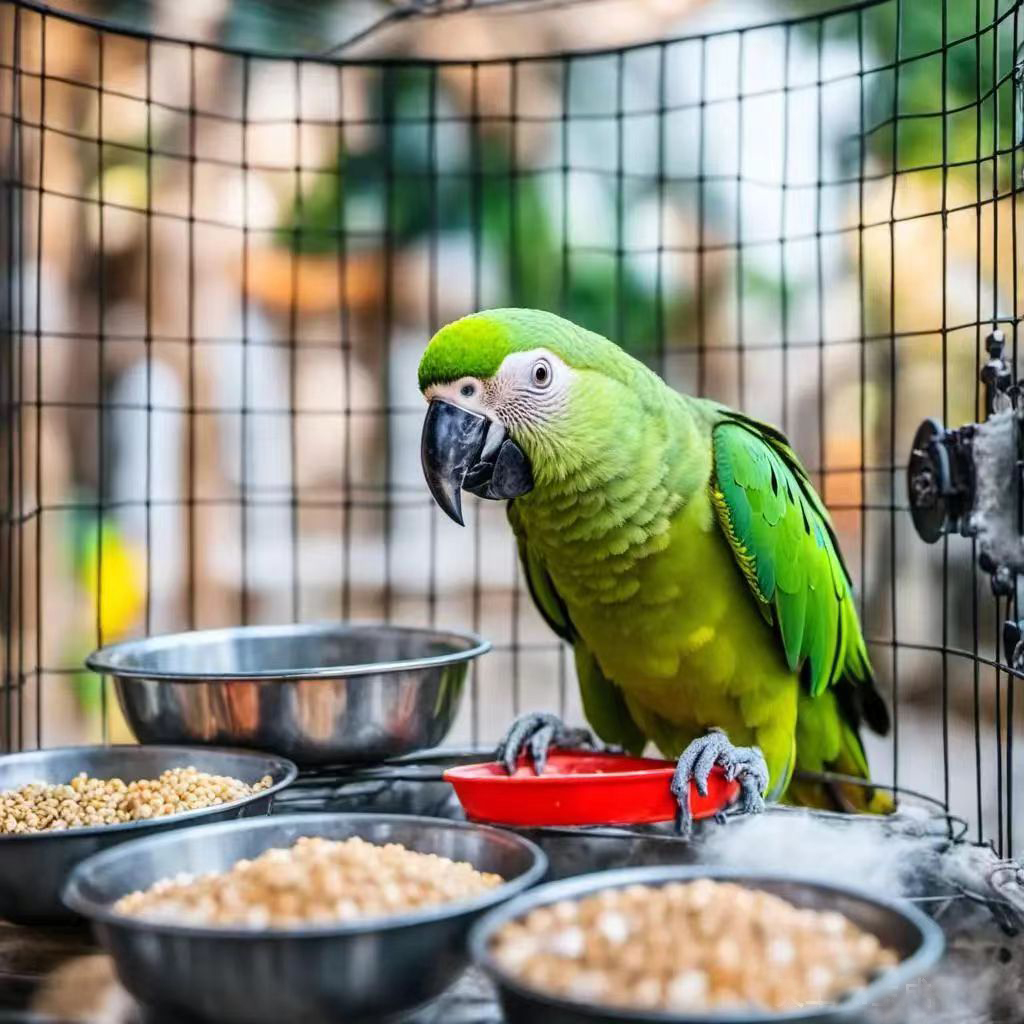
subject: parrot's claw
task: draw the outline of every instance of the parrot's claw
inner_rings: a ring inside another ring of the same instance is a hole
[[[509,775],[514,774],[521,754],[527,753],[537,776],[543,773],[551,748],[596,750],[609,749],[601,746],[588,729],[567,727],[555,714],[543,712],[529,712],[519,715],[498,746],[495,756]]]
[[[712,729],[709,733],[691,742],[679,757],[671,784],[671,790],[677,801],[676,825],[680,834],[687,837],[692,833],[693,820],[690,804],[690,781],[694,783],[702,796],[707,794],[709,774],[716,763],[722,767],[728,780],[738,780],[741,785],[738,812],[744,814],[759,813],[764,810],[764,795],[768,787],[769,774],[764,756],[758,747],[734,747],[722,730]]]

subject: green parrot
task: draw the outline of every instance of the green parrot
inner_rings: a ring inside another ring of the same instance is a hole
[[[442,328],[430,342],[419,365],[419,386],[428,403],[420,454],[429,489],[442,510],[461,525],[461,490],[508,502],[508,516],[533,598],[553,632],[572,645],[585,716],[599,739],[637,753],[650,741],[679,763],[672,782],[682,830],[690,829],[690,781],[703,793],[714,764],[741,783],[741,811],[760,811],[764,798],[844,810],[883,811],[892,808],[888,797],[863,785],[804,780],[801,774],[828,772],[865,779],[870,775],[859,733],[862,722],[884,735],[889,713],[877,690],[844,563],[829,516],[792,448],[779,431],[717,403],[680,394],[610,341],[548,312],[500,308],[471,315]],[[588,731],[568,729],[552,714],[521,715],[500,745],[498,756],[511,771],[524,751],[542,772],[549,747],[585,744]]]

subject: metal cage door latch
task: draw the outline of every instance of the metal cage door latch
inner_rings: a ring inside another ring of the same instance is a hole
[[[950,430],[933,417],[922,422],[915,435],[908,463],[908,493],[911,516],[919,537],[930,544],[953,532],[978,540],[978,566],[990,575],[994,593],[1003,597],[1013,594],[1017,575],[1024,571],[1024,513],[1021,502],[1022,467],[1024,463],[1024,411],[1019,400],[1021,385],[1015,384],[1004,356],[1005,339],[1002,331],[994,330],[985,341],[989,358],[979,374],[985,389],[987,419]]]
[[[1008,620],[1004,622],[1002,635],[1004,660],[1009,667],[1018,672],[1024,671],[1024,621],[1018,620]]]

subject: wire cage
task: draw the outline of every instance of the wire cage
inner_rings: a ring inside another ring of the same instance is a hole
[[[441,324],[474,309],[510,305],[550,308],[614,339],[683,391],[712,396],[783,427],[832,511],[856,585],[872,659],[895,718],[891,736],[868,746],[877,781],[924,793],[1010,857],[1021,811],[1014,762],[1017,671],[1003,652],[1003,621],[1019,619],[1015,581],[994,595],[974,540],[948,536],[926,548],[908,515],[907,461],[917,424],[928,415],[954,425],[985,419],[984,369],[1002,336],[1011,380],[1017,369],[1020,0],[873,0],[746,26],[709,29],[616,48],[459,59],[265,53],[233,41],[183,41],[148,25],[124,29],[28,0],[0,2],[3,310],[0,577],[3,679],[0,743],[5,751],[123,735],[124,726],[103,684],[80,668],[90,648],[130,636],[237,623],[350,618],[473,627],[496,643],[473,677],[454,739],[488,742],[521,710],[545,707],[579,717],[571,661],[531,606],[500,505],[472,501],[462,533],[433,506],[419,473],[415,364],[426,341]],[[412,26],[464,15],[421,4],[398,12]]]

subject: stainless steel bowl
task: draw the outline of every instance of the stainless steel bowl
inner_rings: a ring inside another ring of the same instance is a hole
[[[865,891],[786,877],[695,865],[630,868],[574,877],[546,884],[503,905],[482,918],[470,933],[470,954],[497,985],[507,1024],[642,1024],[828,1024],[861,1018],[871,1005],[899,991],[936,964],[944,951],[944,936],[937,925],[908,902],[884,900]],[[494,935],[508,921],[519,918],[534,908],[566,899],[577,899],[601,890],[637,884],[655,885],[699,878],[723,879],[776,894],[799,907],[839,911],[900,955],[900,963],[839,1003],[783,1014],[751,1012],[693,1015],[603,1007],[560,999],[529,988],[501,968],[489,951]]]
[[[64,892],[67,905],[92,920],[99,940],[112,956],[122,983],[135,997],[176,1021],[187,1015],[224,1024],[262,1024],[383,1021],[401,1016],[439,996],[460,975],[468,960],[464,941],[470,925],[481,913],[540,880],[547,862],[536,846],[520,837],[486,826],[407,816],[304,814],[199,828],[141,841],[96,856],[76,868]],[[340,840],[355,835],[376,843],[398,842],[410,849],[465,861],[506,878],[506,883],[475,899],[390,918],[288,931],[216,929],[151,922],[115,913],[110,907],[123,895],[180,872],[198,873],[223,870],[242,858],[252,858],[269,848],[285,846],[308,834]]]
[[[182,829],[200,823],[267,814],[275,794],[296,779],[296,765],[282,758],[244,751],[175,747],[148,748],[133,746],[72,747],[28,752],[0,757],[0,790],[10,790],[31,782],[66,783],[82,770],[97,779],[117,777],[127,781],[157,776],[166,769],[191,765],[204,772],[230,776],[252,784],[269,774],[274,782],[270,788],[229,805],[207,808],[147,821],[29,834],[0,834],[0,917],[19,922],[49,922],[75,919],[59,897],[71,868],[89,856],[125,841],[156,833]]]
[[[380,625],[250,626],[168,635],[103,648],[86,659],[90,670],[112,677],[120,704],[135,735],[143,743],[203,743],[250,747],[278,752],[302,765],[375,762],[439,744],[447,734],[459,706],[469,662],[489,650],[490,644],[471,634]]]

